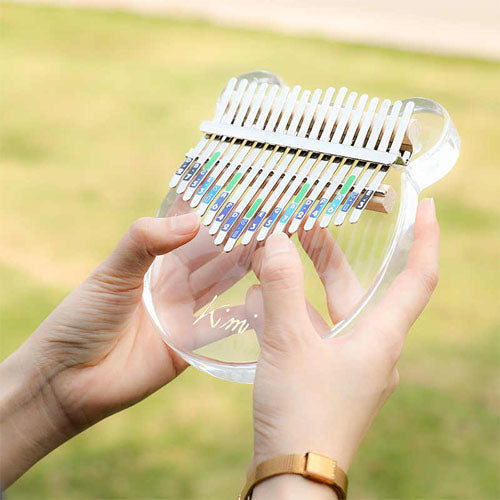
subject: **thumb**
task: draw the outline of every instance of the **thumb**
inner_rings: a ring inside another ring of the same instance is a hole
[[[282,348],[291,342],[303,340],[309,335],[312,329],[307,310],[304,292],[304,278],[301,260],[296,248],[285,233],[279,233],[268,238],[264,251],[260,271],[264,308],[264,328],[263,343]]]
[[[108,258],[96,269],[92,275],[100,280],[118,287],[128,289],[140,286],[144,276],[156,256],[165,254],[171,251],[194,238],[198,231],[200,223],[200,217],[195,213],[189,213],[178,216],[165,218],[141,218],[133,223]]]

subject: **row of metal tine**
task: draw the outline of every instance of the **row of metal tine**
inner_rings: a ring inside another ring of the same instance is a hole
[[[305,230],[311,230],[318,221],[321,227],[328,226],[337,212],[334,224],[341,225],[350,211],[349,222],[355,223],[381,184],[391,165],[322,153],[317,151],[279,145],[278,138],[284,135],[372,150],[399,154],[414,107],[412,101],[403,106],[401,101],[392,102],[387,99],[380,103],[378,98],[369,99],[366,94],[359,96],[343,87],[336,92],[334,88],[301,91],[301,86],[287,87],[232,78],[220,97],[212,123],[233,126],[232,130],[241,130],[240,134],[228,136],[218,134],[204,135],[197,145],[186,154],[186,158],[168,184],[199,212],[218,246],[225,242],[224,251],[230,251],[240,239],[243,246],[255,238],[261,242],[272,232],[286,231],[292,235],[302,223]],[[249,128],[263,131],[272,139],[274,134],[278,139],[264,142],[246,140],[244,131]]]

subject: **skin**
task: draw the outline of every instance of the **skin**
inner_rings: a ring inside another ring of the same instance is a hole
[[[321,326],[316,324],[304,299],[304,278],[299,256],[295,247],[285,235],[278,235],[268,240],[261,263],[260,275],[264,309],[264,326],[254,388],[254,464],[277,455],[315,451],[334,458],[343,470],[347,471],[364,436],[387,399],[397,387],[399,379],[397,365],[407,333],[426,305],[437,283],[439,247],[439,231],[433,199],[420,202],[414,229],[415,238],[406,266],[374,309],[348,335],[326,339],[321,338]],[[263,482],[255,488],[253,499],[335,498],[335,493],[328,487],[306,480],[299,476],[283,475]],[[332,297],[339,282],[352,292],[349,301],[355,301],[357,282],[342,257],[323,236],[320,240],[329,268],[343,275],[336,278],[320,272],[328,297]],[[342,319],[345,306],[328,305],[333,321]],[[317,268],[321,263],[308,248]],[[302,235],[304,247],[308,246]]]
[[[314,451],[332,456],[346,472],[358,447],[374,418],[398,382],[396,365],[407,332],[426,304],[436,283],[439,246],[439,231],[432,200],[424,200],[420,205],[415,226],[415,241],[406,267],[374,310],[347,336],[326,340],[320,337],[326,333],[324,321],[305,300],[302,266],[294,245],[283,235],[270,236],[264,248],[243,250],[229,258],[217,252],[206,259],[184,258],[175,249],[188,243],[199,232],[199,218],[193,213],[165,219],[144,218],[134,223],[108,258],[56,308],[24,344],[0,365],[0,474],[4,488],[10,485],[36,462],[62,443],[100,420],[141,400],[173,379],[185,369],[186,364],[164,344],[148,317],[141,300],[144,275],[157,255],[166,255],[165,266],[171,266],[169,282],[152,284],[166,297],[172,297],[165,304],[179,316],[189,317],[215,293],[219,293],[244,276],[252,268],[262,285],[250,289],[244,307],[252,311],[263,309],[263,324],[256,327],[261,345],[254,388],[254,455],[251,466],[278,454]],[[337,304],[332,300],[336,289],[349,286],[348,301],[356,301],[362,291],[332,239],[322,234],[313,236],[303,233],[300,242],[313,261],[327,293],[331,319],[337,322],[348,309],[349,304]],[[257,485],[253,498],[335,498],[332,489],[296,476],[280,476]],[[191,348],[212,341],[227,332],[213,332],[214,338],[207,339],[193,326],[190,338]]]

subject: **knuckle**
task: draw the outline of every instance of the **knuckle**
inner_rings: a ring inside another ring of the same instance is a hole
[[[377,348],[375,350],[374,355],[382,364],[391,368],[396,365],[400,358],[403,346],[403,342],[397,332],[388,330],[386,331],[380,332],[379,336],[380,340],[377,344]]]
[[[439,270],[432,268],[422,270],[420,274],[420,278],[421,282],[425,289],[429,294],[433,292],[437,286],[439,278],[438,271]]]
[[[394,372],[389,388],[390,394],[394,393],[398,387],[399,385],[400,378],[398,370],[396,369]]]
[[[142,242],[146,236],[147,230],[149,226],[149,219],[146,217],[142,217],[133,222],[130,227],[129,230],[130,237],[136,242]]]

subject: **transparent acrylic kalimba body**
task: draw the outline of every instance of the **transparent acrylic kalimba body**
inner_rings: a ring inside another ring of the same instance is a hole
[[[327,337],[346,334],[377,303],[406,261],[413,239],[413,228],[420,191],[442,178],[454,165],[459,155],[460,142],[457,132],[446,110],[430,99],[412,98],[415,105],[413,116],[419,123],[421,130],[418,144],[408,164],[400,168],[392,167],[384,181],[396,190],[397,205],[387,214],[365,210],[358,223],[352,224],[346,221],[339,227],[333,223],[321,230],[300,231],[290,236],[301,256],[305,278],[305,293],[311,313],[322,317],[318,334]],[[252,384],[259,351],[259,340],[263,326],[263,309],[258,277],[254,271],[254,263],[262,254],[262,243],[239,244],[229,252],[224,252],[223,245],[217,246],[204,225],[192,241],[170,253],[156,258],[145,279],[144,302],[161,338],[174,350],[194,367],[222,379]],[[193,210],[174,189],[170,189],[158,210],[157,217],[170,217]],[[272,74],[258,72],[244,75],[250,82],[253,78],[281,85],[280,79]]]

